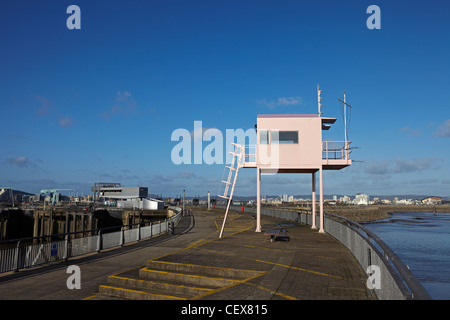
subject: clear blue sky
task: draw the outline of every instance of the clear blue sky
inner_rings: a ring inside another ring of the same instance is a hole
[[[326,139],[343,140],[342,118],[337,99],[345,92],[352,106],[349,136],[352,141],[354,165],[342,171],[325,173],[324,191],[328,194],[405,194],[450,195],[450,41],[450,4],[447,0],[413,1],[349,0],[345,1],[259,0],[219,1],[143,0],[118,1],[8,0],[0,4],[0,106],[1,110],[0,185],[29,192],[37,192],[45,188],[72,188],[86,195],[94,182],[119,182],[126,186],[147,186],[150,193],[174,196],[186,189],[186,196],[217,194],[225,165],[174,165],[171,160],[171,150],[178,143],[170,140],[172,132],[180,127],[193,131],[195,121],[202,121],[204,128],[230,129],[253,128],[258,113],[317,113],[316,85],[323,89],[323,116],[337,117],[338,121],[326,135]],[[262,194],[310,194],[310,175],[263,176]],[[245,169],[240,172],[236,193],[240,195],[255,195],[255,169]],[[81,8],[81,30],[68,30],[66,8],[73,3]],[[381,8],[381,29],[368,29],[366,8],[373,3]]]

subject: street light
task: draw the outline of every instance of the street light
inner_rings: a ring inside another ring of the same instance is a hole
[[[185,189],[183,189],[183,210],[182,208],[183,212],[183,216],[185,213]]]

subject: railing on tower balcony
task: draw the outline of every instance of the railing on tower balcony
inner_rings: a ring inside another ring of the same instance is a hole
[[[256,165],[256,152],[257,146],[255,145],[242,145],[241,148],[242,148],[243,160],[243,166],[252,166]]]
[[[351,151],[350,152],[349,146],[351,142],[352,141],[323,141],[322,158],[324,160],[349,160]]]

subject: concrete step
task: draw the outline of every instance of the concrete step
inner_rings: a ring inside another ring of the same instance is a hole
[[[126,277],[118,275],[108,277],[108,285],[115,286],[124,286],[134,288],[137,290],[144,290],[153,292],[158,294],[165,295],[175,296],[181,298],[191,298],[195,296],[211,293],[214,289],[182,285],[175,283],[168,283],[160,280],[156,281],[146,280],[148,279]]]
[[[215,289],[234,284],[238,281],[233,279],[228,279],[216,277],[206,276],[196,274],[188,273],[182,273],[160,270],[156,270],[146,267],[139,270],[139,276],[145,279],[156,281],[163,281],[167,283],[182,285],[192,286],[211,289]]]
[[[152,300],[187,299],[210,294],[221,288],[233,285],[245,280],[264,274],[266,272],[199,265],[161,261],[149,261],[145,267],[114,275],[108,277],[108,284],[100,286],[99,293],[106,296],[127,299]]]
[[[146,265],[148,269],[159,271],[163,271],[170,272],[187,274],[198,275],[208,277],[222,278],[232,280],[242,280],[254,277],[255,276],[261,275],[261,271],[246,270],[231,268],[198,265],[182,263],[171,262],[163,261],[148,261]]]
[[[156,293],[146,289],[124,286],[123,285],[119,286],[114,286],[109,284],[107,285],[100,285],[99,289],[99,293],[102,295],[116,297],[124,299],[139,300],[186,300],[186,298],[179,297],[175,296]]]

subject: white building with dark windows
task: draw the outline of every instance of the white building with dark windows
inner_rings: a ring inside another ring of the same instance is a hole
[[[135,199],[144,198],[148,197],[148,187],[101,187],[99,191],[100,197],[112,199],[123,200]]]
[[[103,200],[115,201],[115,205],[119,208],[126,209],[161,210],[164,210],[164,202],[157,199],[148,199],[148,187],[126,187],[122,186],[118,183],[96,183],[92,189],[94,192],[94,198],[98,200],[102,199]]]

